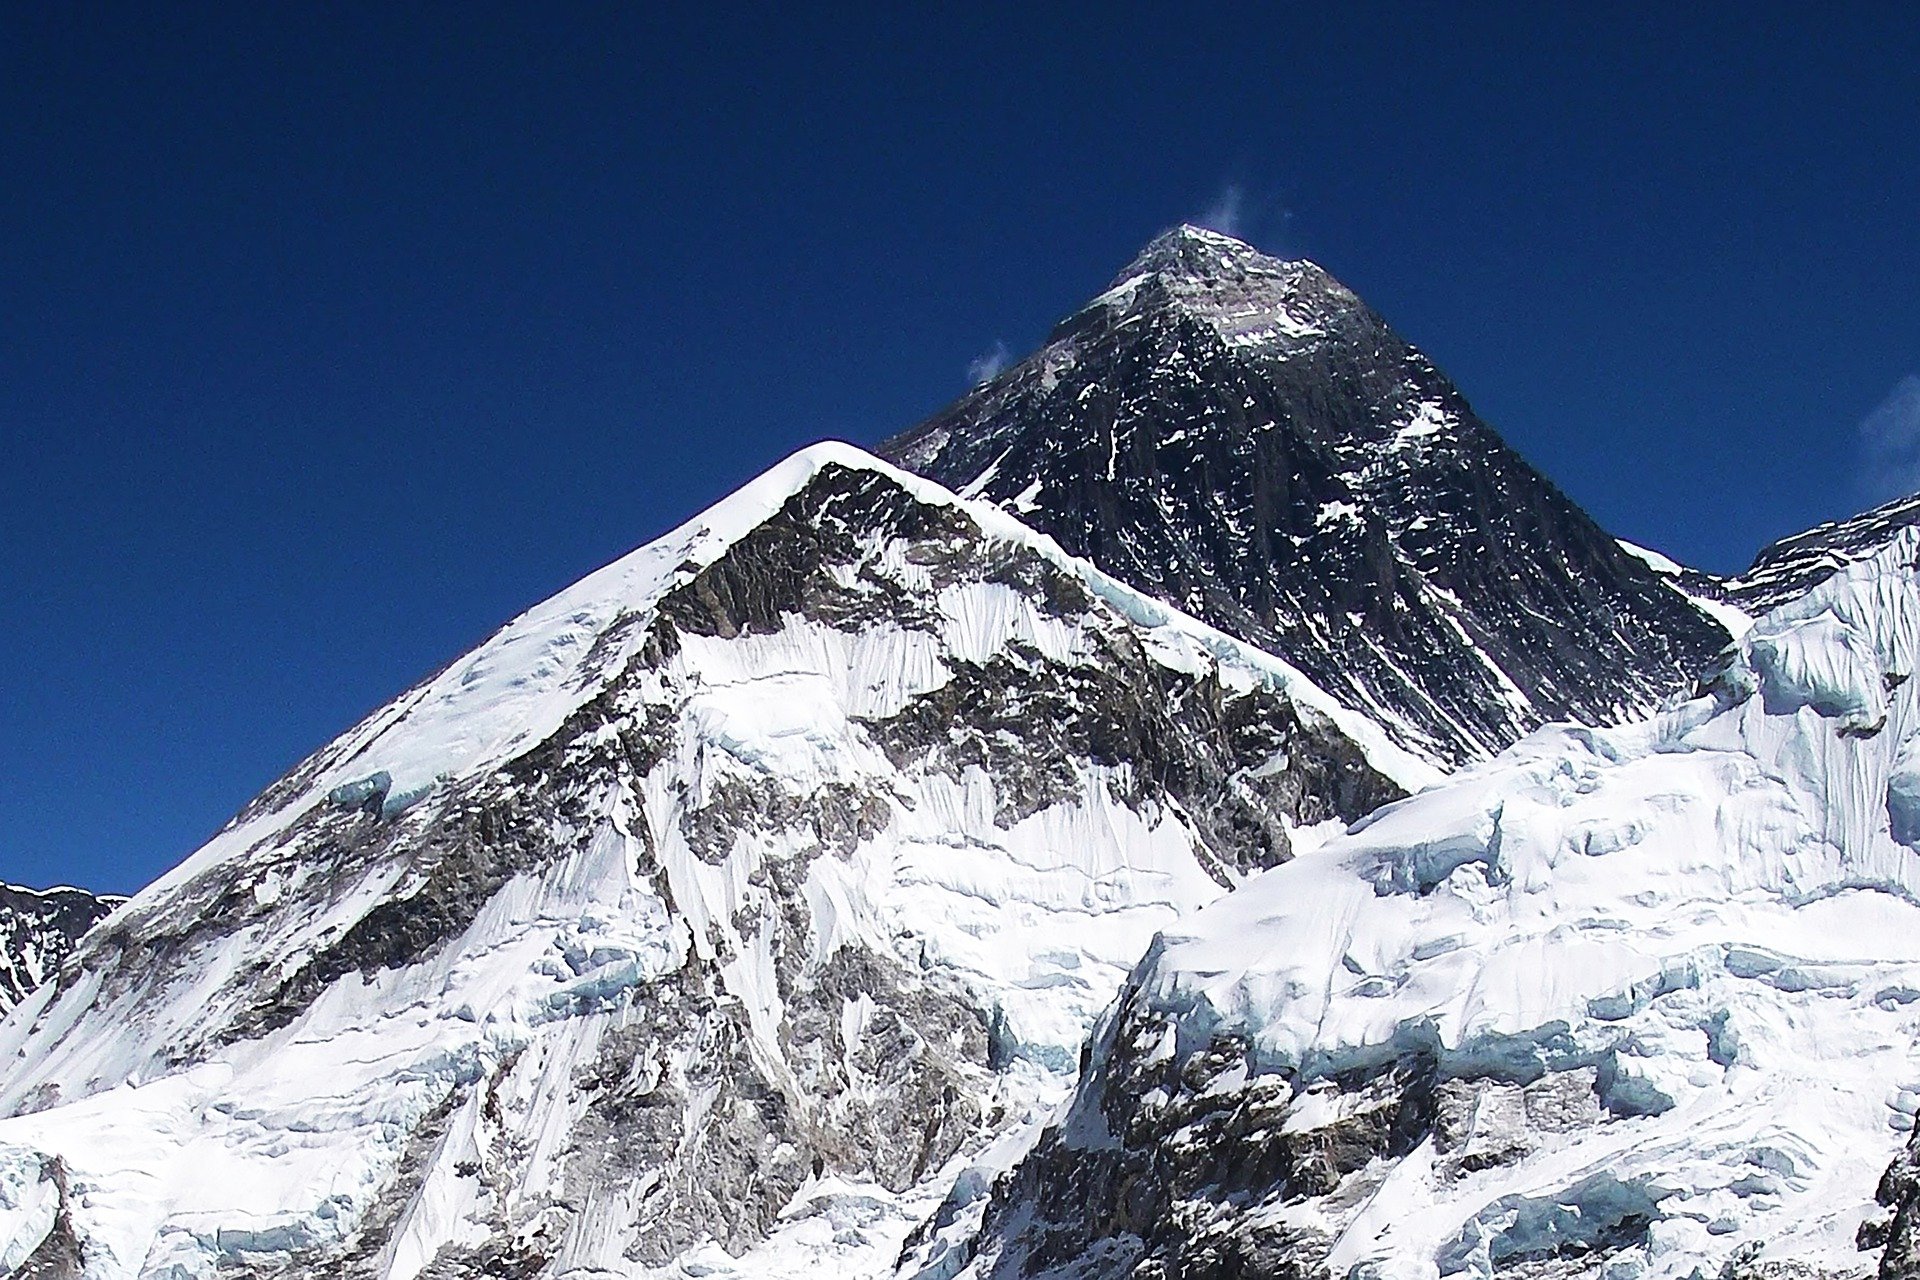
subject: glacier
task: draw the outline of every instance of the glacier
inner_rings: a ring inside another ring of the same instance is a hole
[[[1491,761],[1372,815],[1308,855],[1265,872],[1162,932],[1103,1021],[1076,1096],[997,1191],[961,1274],[1074,1276],[1290,1274],[1404,1280],[1507,1274],[1629,1277],[1856,1276],[1874,1269],[1864,1246],[1915,1230],[1875,1202],[1879,1180],[1914,1130],[1920,1089],[1920,863],[1914,822],[1920,706],[1912,676],[1920,634],[1920,530],[1911,529],[1755,623],[1693,696],[1627,728],[1546,727]]]

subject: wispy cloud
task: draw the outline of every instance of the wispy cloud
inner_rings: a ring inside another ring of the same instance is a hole
[[[1011,362],[1011,354],[1004,340],[996,339],[991,348],[970,361],[967,367],[967,376],[970,385],[977,386],[996,378]]]
[[[1862,420],[1858,429],[1862,457],[1861,483],[1873,499],[1884,500],[1920,491],[1920,375],[1909,375],[1901,379],[1882,403]]]
[[[1241,236],[1245,231],[1245,190],[1239,183],[1227,183],[1220,191],[1211,205],[1196,218],[1197,225],[1232,236]]]

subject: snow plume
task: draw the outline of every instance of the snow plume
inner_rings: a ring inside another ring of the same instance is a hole
[[[1302,256],[1302,250],[1292,236],[1294,215],[1284,189],[1252,187],[1240,182],[1227,182],[1222,185],[1204,210],[1187,218],[1193,224],[1249,242],[1258,241],[1266,251],[1284,257]]]
[[[1239,183],[1227,183],[1220,191],[1213,202],[1196,220],[1198,225],[1230,236],[1241,237],[1246,229],[1245,190]]]
[[[995,378],[1007,367],[1011,360],[1011,353],[1005,341],[997,338],[990,348],[970,361],[967,367],[967,377],[970,385],[979,386]]]
[[[1910,374],[1899,381],[1884,401],[1863,419],[1858,427],[1862,457],[1862,482],[1875,499],[1889,499],[1920,491],[1920,376]]]

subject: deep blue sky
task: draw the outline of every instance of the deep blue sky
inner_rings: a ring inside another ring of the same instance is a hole
[[[1236,9],[1102,10],[1056,19],[972,6],[951,22],[826,7],[806,16],[750,5],[668,23],[632,7],[326,6],[302,19],[262,6],[168,14],[16,4],[0,27],[0,879],[130,890],[188,852],[243,801],[313,747],[539,598],[685,517],[798,445],[829,435],[871,444],[963,391],[967,365],[999,343],[1023,352],[1162,227],[1238,199],[1238,229],[1266,249],[1319,259],[1439,360],[1498,429],[1614,530],[1714,570],[1738,568],[1767,539],[1855,509],[1905,466],[1920,402],[1883,410],[1897,456],[1864,459],[1858,427],[1920,364],[1920,153],[1916,26],[1886,4],[1784,26],[1746,9],[1718,22],[1621,13],[1573,18],[1314,5],[1255,19]]]

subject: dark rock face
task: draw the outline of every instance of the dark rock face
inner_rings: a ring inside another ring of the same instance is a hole
[[[1323,1075],[1265,1069],[1245,1035],[1218,1030],[1202,1043],[1175,1046],[1176,1028],[1131,982],[1087,1049],[1078,1094],[1064,1118],[1042,1133],[1029,1155],[993,1186],[976,1232],[943,1254],[925,1236],[908,1244],[916,1280],[930,1280],[968,1262],[992,1280],[1072,1275],[1077,1280],[1329,1280],[1334,1236],[1304,1223],[1333,1223],[1366,1204],[1396,1162],[1430,1140],[1433,1175],[1455,1182],[1519,1160],[1546,1143],[1605,1122],[1602,1073],[1590,1064],[1540,1072],[1451,1075],[1435,1045],[1412,1039],[1395,1050]],[[1568,1188],[1496,1200],[1436,1259],[1444,1276],[1491,1266],[1500,1274],[1552,1277],[1592,1275],[1611,1254],[1645,1243],[1657,1210],[1659,1189],[1601,1173]]]
[[[57,972],[80,938],[124,899],[98,896],[76,888],[59,888],[41,891],[0,884],[0,1015]]]
[[[1781,540],[1764,549],[1746,572],[1724,581],[1725,594],[1752,614],[1761,614],[1802,595],[1846,565],[1868,558],[1888,544],[1902,529],[1920,522],[1920,494],[1895,500],[1846,520],[1822,524]]]
[[[42,1173],[54,1186],[57,1196],[54,1223],[38,1247],[20,1265],[10,1280],[81,1280],[85,1261],[85,1247],[75,1233],[70,1215],[68,1179],[64,1166],[55,1158],[44,1163]]]
[[[995,1187],[977,1240],[983,1275],[1002,1280],[1059,1273],[1087,1280],[1231,1280],[1241,1277],[1326,1278],[1325,1256],[1333,1241],[1316,1231],[1259,1222],[1252,1206],[1328,1196],[1375,1161],[1402,1157],[1434,1129],[1437,1104],[1435,1063],[1419,1052],[1324,1083],[1341,1098],[1323,1124],[1288,1124],[1296,1097],[1295,1081],[1254,1069],[1250,1045],[1227,1033],[1182,1055],[1159,1052],[1166,1027],[1125,993],[1087,1053],[1088,1070],[1068,1118],[1042,1136],[1032,1153]]]
[[[1043,349],[933,418],[880,446],[882,455],[960,491],[994,500],[1124,581],[1288,659],[1329,692],[1384,721],[1407,745],[1455,763],[1487,754],[1547,719],[1617,722],[1686,687],[1697,666],[1727,643],[1727,634],[1616,542],[1488,429],[1446,377],[1345,288],[1312,263],[1273,260],[1230,238],[1182,227],[1155,240],[1106,293],[1060,324]]]

